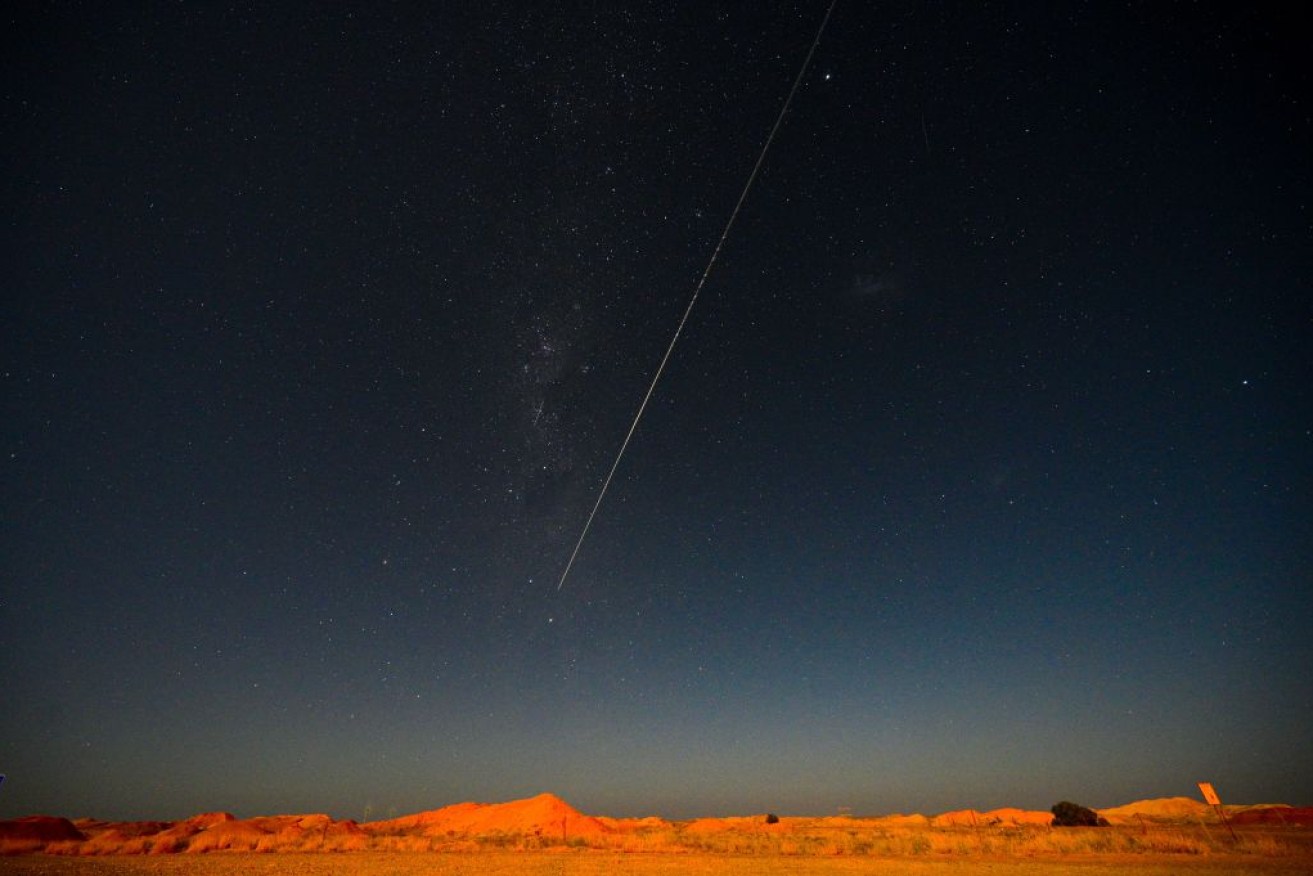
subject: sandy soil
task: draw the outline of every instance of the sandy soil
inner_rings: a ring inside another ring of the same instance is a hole
[[[1047,873],[1062,876],[1169,876],[1173,874],[1197,874],[1201,876],[1305,876],[1309,871],[1309,861],[1245,860],[1172,856],[1079,860],[972,860],[929,861],[864,859],[651,854],[631,855],[597,852],[484,852],[476,854],[437,854],[377,853],[278,855],[238,853],[169,857],[57,858],[35,856],[0,859],[0,874],[40,874],[46,876],[156,876],[160,874],[197,874],[201,876],[236,876],[240,874],[291,874],[295,876],[404,876],[427,874],[450,874],[454,876],[568,876],[712,874],[719,876],[748,876],[752,874],[857,874],[931,876],[1040,876]]]

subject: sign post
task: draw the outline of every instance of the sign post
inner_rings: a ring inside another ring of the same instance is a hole
[[[1238,840],[1233,828],[1228,820],[1224,809],[1221,803],[1220,798],[1211,783],[1203,782],[1199,782],[1198,786],[1205,801],[1213,807],[1227,827],[1234,842]]]

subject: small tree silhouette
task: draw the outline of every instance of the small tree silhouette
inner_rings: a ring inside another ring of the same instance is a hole
[[[1063,801],[1054,805],[1051,809],[1054,817],[1051,823],[1055,827],[1108,826],[1109,822],[1091,809],[1069,801]]]
[[[766,816],[765,821],[766,824],[775,824],[779,822],[778,816],[772,813],[768,813]]]

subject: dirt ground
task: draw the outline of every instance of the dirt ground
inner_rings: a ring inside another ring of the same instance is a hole
[[[1201,876],[1306,876],[1310,871],[1310,859],[1250,859],[1215,856],[1123,856],[1074,860],[995,860],[960,858],[940,861],[898,859],[736,856],[700,854],[624,854],[590,851],[499,852],[489,851],[471,854],[401,853],[285,854],[224,853],[160,857],[68,858],[37,856],[0,858],[0,874],[39,874],[43,876],[160,876],[164,874],[195,874],[199,876],[236,876],[240,874],[291,874],[295,876],[415,876],[422,874],[450,874],[454,876],[614,876],[673,876],[677,874],[714,874],[718,876],[748,876],[752,874],[856,874],[930,876],[1087,876],[1197,874]]]

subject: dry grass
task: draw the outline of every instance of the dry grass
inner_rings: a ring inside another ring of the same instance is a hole
[[[1237,842],[1217,826],[1156,824],[1094,828],[1001,827],[896,827],[860,819],[787,819],[778,824],[742,823],[730,829],[702,829],[686,824],[665,824],[584,838],[509,833],[469,836],[380,835],[368,837],[368,851],[321,850],[310,844],[275,854],[224,851],[140,856],[89,856],[74,843],[48,850],[65,853],[0,858],[0,876],[11,873],[81,876],[85,874],[195,874],[214,876],[242,873],[341,874],[384,876],[431,873],[495,876],[502,874],[727,874],[952,874],[1002,876],[1038,876],[1051,873],[1085,876],[1125,873],[1164,876],[1169,873],[1231,874],[1304,874],[1313,872],[1313,831],[1304,828],[1241,828]]]
[[[832,820],[786,819],[783,824],[714,832],[693,832],[679,827],[592,838],[587,842],[590,847],[630,852],[683,851],[721,856],[903,858],[1066,858],[1082,856],[1172,856],[1176,858],[1222,856],[1313,859],[1313,831],[1243,830],[1236,842],[1227,833],[1201,825],[1157,825],[1150,827],[1071,828],[1025,827],[888,828],[857,820],[837,824]]]
[[[405,876],[440,873],[456,876],[668,876],[675,874],[712,874],[727,876],[810,874],[842,876],[853,874],[932,876],[1087,876],[1197,874],[1201,876],[1290,876],[1309,873],[1308,860],[1220,858],[1216,856],[1162,859],[1151,854],[1088,860],[1010,860],[953,855],[937,859],[880,859],[864,858],[650,853],[642,854],[573,850],[553,852],[410,853],[292,854],[225,853],[159,857],[68,858],[37,856],[0,859],[0,874],[32,874],[36,876],[165,876],[184,873],[199,876],[236,876],[240,874],[290,874],[294,876]]]

